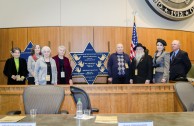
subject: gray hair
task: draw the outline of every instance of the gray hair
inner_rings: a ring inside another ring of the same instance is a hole
[[[44,46],[43,48],[42,46],[41,53],[44,54],[43,52],[47,50],[49,50],[51,53],[51,51],[50,47],[46,46]]]
[[[61,45],[59,46],[58,47],[58,51],[60,49],[64,49],[65,52],[66,50],[65,46]]]

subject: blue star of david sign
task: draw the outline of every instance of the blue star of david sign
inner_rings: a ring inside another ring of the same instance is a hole
[[[89,42],[84,51],[85,52],[78,53],[70,52],[70,54],[73,60],[76,64],[75,68],[73,69],[72,76],[83,76],[88,84],[93,84],[98,75],[104,76],[108,76],[108,71],[104,64],[109,54],[108,52],[102,52],[96,53],[96,52],[90,42]]]
[[[29,42],[27,46],[23,52],[22,51],[20,57],[25,59],[27,62],[29,55],[30,57],[32,46],[33,48],[33,43],[31,42]]]

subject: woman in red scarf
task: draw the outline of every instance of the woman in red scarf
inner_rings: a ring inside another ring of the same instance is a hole
[[[28,62],[27,67],[29,72],[28,83],[29,84],[35,84],[34,79],[34,74],[35,64],[37,60],[41,57],[41,51],[40,53],[41,48],[40,45],[35,45],[32,47],[31,56],[28,57]]]

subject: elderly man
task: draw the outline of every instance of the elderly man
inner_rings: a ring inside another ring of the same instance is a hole
[[[116,49],[116,53],[113,53],[110,57],[108,61],[108,74],[109,76],[108,81],[113,83],[114,84],[127,84],[129,83],[130,75],[130,60],[128,55],[123,52],[123,45],[121,44],[117,44]]]
[[[141,83],[149,84],[152,79],[153,70],[152,67],[152,60],[151,56],[150,56],[146,53],[144,52],[147,51],[145,47],[140,43],[138,43],[134,48],[136,55],[134,59],[132,61],[131,67],[132,71],[131,80],[130,78],[130,83],[137,84],[143,84]]]
[[[172,43],[172,50],[173,50],[170,54],[170,81],[187,81],[186,76],[187,74],[191,68],[191,63],[189,58],[187,52],[181,50],[180,47],[180,41],[178,40],[174,40]]]

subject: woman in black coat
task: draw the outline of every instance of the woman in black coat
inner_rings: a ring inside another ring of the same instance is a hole
[[[7,60],[4,67],[4,71],[3,71],[6,76],[8,77],[8,81],[7,84],[10,85],[20,85],[25,84],[25,80],[28,73],[27,68],[27,64],[25,59],[21,58],[20,57],[21,50],[18,48],[13,48],[11,51],[11,53],[13,57],[8,59]]]

